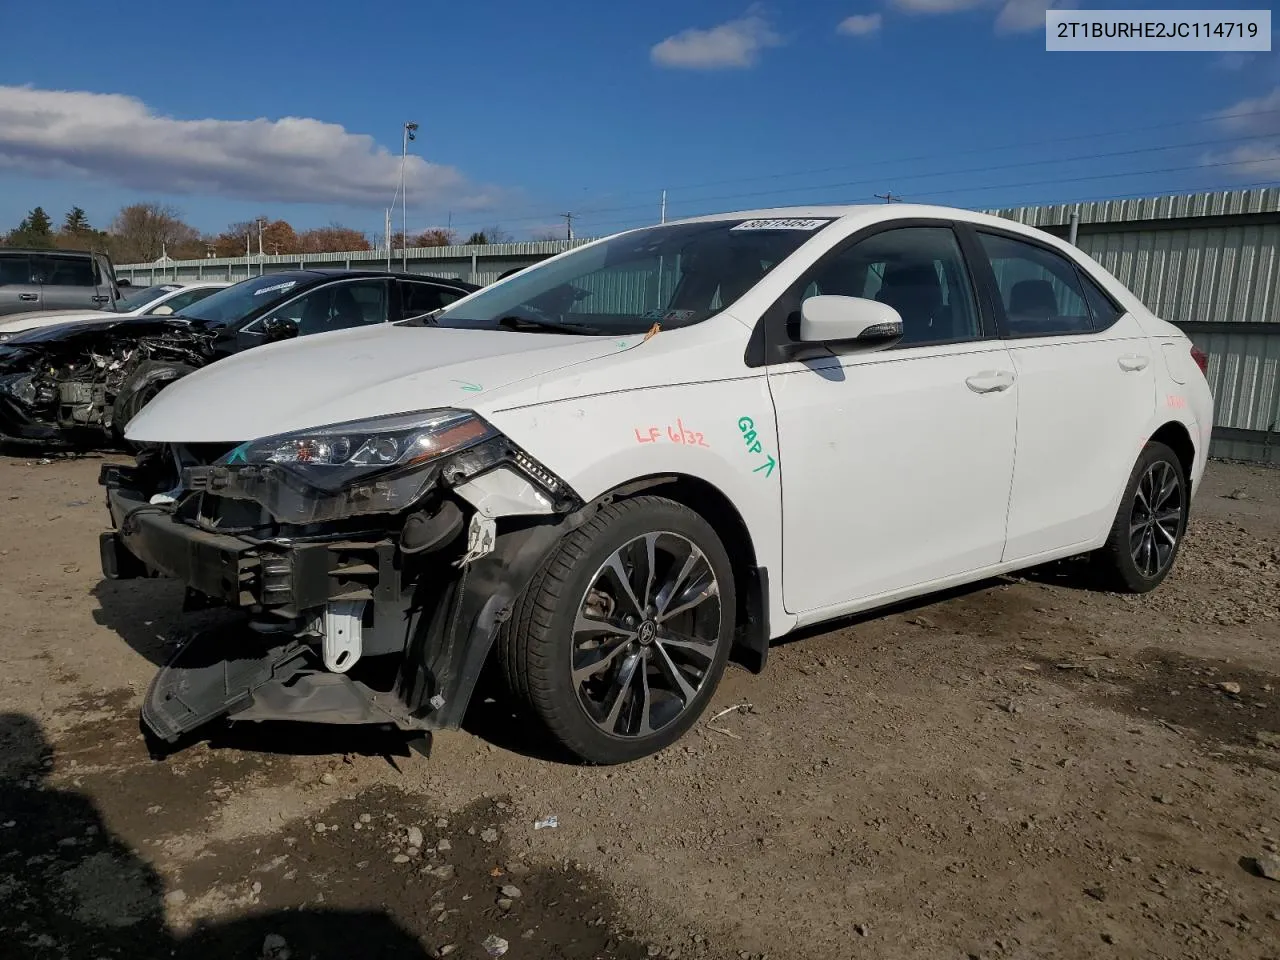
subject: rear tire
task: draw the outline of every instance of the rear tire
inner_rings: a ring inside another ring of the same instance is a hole
[[[1132,471],[1106,544],[1092,555],[1091,560],[1102,587],[1118,592],[1143,593],[1153,590],[1167,577],[1176,559],[1186,529],[1189,501],[1189,484],[1181,463],[1172,449],[1162,443],[1153,442],[1146,445]]]
[[[729,555],[709,523],[688,507],[661,497],[643,496],[605,505],[581,527],[569,534],[522,594],[499,638],[499,657],[508,688],[539,719],[551,736],[580,760],[595,764],[621,764],[659,751],[676,741],[696,722],[712,696],[727,661],[735,626],[736,598]]]

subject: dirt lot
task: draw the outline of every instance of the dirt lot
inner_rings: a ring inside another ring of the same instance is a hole
[[[138,700],[183,619],[174,583],[101,583],[95,538],[104,521],[95,459],[46,463],[0,457],[0,956],[33,958],[256,957],[486,957],[485,938],[502,937],[509,957],[864,958],[1280,957],[1280,883],[1259,874],[1280,840],[1280,472],[1214,463],[1177,572],[1159,592],[1136,599],[1079,590],[1066,564],[804,636],[774,648],[765,676],[730,670],[707,717],[740,704],[663,755],[624,768],[580,769],[547,757],[496,702],[476,708],[465,732],[437,735],[430,760],[404,751],[401,739],[378,732],[235,724],[160,762],[149,757],[138,731]],[[555,814],[558,828],[534,829],[535,820]]]

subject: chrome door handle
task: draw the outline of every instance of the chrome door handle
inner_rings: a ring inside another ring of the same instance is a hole
[[[26,293],[22,293],[17,296],[20,301],[36,301],[39,299],[37,294]]]
[[[984,371],[966,378],[965,382],[969,389],[976,393],[983,394],[1002,391],[1009,388],[1015,382],[1015,375],[1009,371]]]
[[[98,295],[91,298],[92,302],[99,303],[103,303],[108,302],[110,298],[106,296],[102,295]]]
[[[1143,370],[1149,364],[1149,358],[1142,355],[1131,354],[1122,356],[1118,358],[1118,363],[1122,370],[1126,372],[1134,372]]]

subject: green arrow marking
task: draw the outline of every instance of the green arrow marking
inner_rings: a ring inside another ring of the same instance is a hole
[[[759,466],[751,471],[754,473],[764,470],[766,477],[770,476],[776,466],[777,462],[772,455],[767,455],[767,462]]]
[[[483,389],[481,385],[454,379],[452,382],[458,383],[463,391],[476,392],[480,391]]]

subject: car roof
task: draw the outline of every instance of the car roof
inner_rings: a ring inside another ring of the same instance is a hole
[[[896,203],[796,206],[754,209],[704,215],[677,220],[669,220],[666,224],[692,223],[755,219],[810,219],[855,220],[865,224],[888,220],[920,219],[957,220],[980,226],[994,227],[1010,232],[1023,234],[1050,243],[1054,246],[1070,249],[1077,256],[1079,251],[1043,230],[1005,218],[968,209],[949,206],[895,202]]]
[[[289,271],[293,273],[308,273],[328,277],[347,277],[378,278],[388,277],[399,279],[429,282],[474,289],[480,289],[477,285],[455,278],[447,278],[415,273],[399,272],[389,272],[382,270],[351,268],[307,268],[303,270]]]
[[[9,247],[0,247],[0,255],[12,254],[61,255],[83,256],[87,257],[96,256],[105,256],[105,251],[97,251],[66,249],[52,249]]]
[[[137,284],[138,289],[147,289],[153,287],[175,287],[179,288],[194,287],[225,287],[231,285],[233,281],[206,279],[161,279],[145,285]]]

